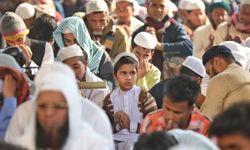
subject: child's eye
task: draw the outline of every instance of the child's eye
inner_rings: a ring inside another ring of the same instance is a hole
[[[129,73],[132,75],[135,75],[136,73],[137,72],[133,71]]]

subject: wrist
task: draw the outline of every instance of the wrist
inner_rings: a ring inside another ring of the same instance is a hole
[[[157,42],[156,47],[157,50],[161,50],[162,51],[163,50],[162,45],[162,43]]]

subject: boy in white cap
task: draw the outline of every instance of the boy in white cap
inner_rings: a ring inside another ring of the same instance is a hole
[[[134,41],[134,42],[136,45],[133,49],[133,53],[136,55],[138,60],[139,60],[138,75],[137,85],[145,89],[146,90],[150,90],[153,86],[159,82],[160,82],[161,77],[161,73],[159,69],[152,64],[150,62],[152,58],[156,44],[156,40],[154,36],[150,33],[146,32],[141,32],[135,36]]]
[[[98,77],[90,71],[90,70],[87,66],[88,62],[87,61],[87,57],[86,53],[84,56],[84,53],[78,45],[75,44],[61,49],[60,49],[58,53],[58,57],[60,61],[68,65],[72,68],[75,73],[76,79],[80,82],[102,82],[103,80]],[[103,97],[105,97],[109,92],[109,90],[107,86],[105,89],[81,89],[81,95],[87,99],[91,100],[93,102],[102,108],[103,104]]]
[[[86,5],[86,16],[83,18],[85,22],[89,32],[92,39],[93,40],[99,43],[104,46],[112,61],[115,58],[119,53],[124,52],[129,50],[128,37],[124,29],[121,27],[114,25],[112,20],[109,14],[108,6],[104,0],[90,0]]]
[[[219,25],[217,30],[222,40],[222,41],[219,42],[228,41],[234,41],[238,43],[240,43],[247,39],[250,35],[250,0],[241,0],[239,7],[239,11],[231,16],[231,20],[220,25]]]

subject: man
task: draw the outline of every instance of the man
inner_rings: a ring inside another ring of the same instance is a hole
[[[15,144],[16,141],[22,145],[31,146],[38,143],[34,142],[36,138],[34,137],[36,126],[31,126],[35,124],[38,110],[42,111],[47,112],[43,118],[44,121],[43,126],[50,127],[51,130],[56,129],[54,124],[61,119],[60,115],[65,109],[65,107],[70,111],[75,111],[75,114],[70,113],[66,116],[69,120],[69,129],[70,129],[68,138],[73,138],[70,135],[73,130],[77,136],[77,133],[86,134],[80,131],[76,123],[83,122],[88,123],[94,130],[93,134],[98,133],[108,141],[107,145],[113,147],[113,139],[110,122],[109,121],[103,110],[88,100],[82,97],[79,92],[76,83],[75,76],[73,72],[68,66],[61,63],[53,63],[55,64],[48,65],[41,68],[35,79],[34,83],[36,88],[35,93],[32,100],[26,102],[19,106],[13,115],[6,133],[5,137],[5,141]],[[39,99],[44,100],[44,103],[36,103],[39,98],[41,90],[55,91],[61,91],[65,97],[68,104],[65,106],[65,104],[56,103],[54,100],[58,100],[58,96],[49,95]],[[83,143],[87,142],[80,138],[75,140],[77,141],[79,140]],[[76,149],[81,149],[85,147],[81,147]],[[67,149],[73,149],[75,148],[64,148]],[[47,141],[42,139],[43,142]],[[76,104],[73,107],[72,104]],[[34,148],[28,148],[31,149],[36,149]],[[42,138],[43,136],[39,137]],[[97,141],[93,142],[96,143]]]
[[[148,132],[152,132],[160,130],[169,130],[175,128],[186,129],[193,130],[206,136],[210,123],[210,121],[204,116],[194,109],[194,104],[197,97],[200,91],[199,85],[193,80],[186,76],[178,76],[170,79],[168,82],[164,87],[163,102],[162,109],[153,112],[146,116],[142,124],[141,129],[141,133]]]
[[[190,37],[194,36],[193,35],[192,33],[200,26],[207,24],[209,24],[209,21],[206,15],[205,9],[205,5],[203,1],[201,0],[184,0],[184,2],[179,2],[182,3],[181,9],[184,13],[185,18],[183,22],[187,29],[191,31]]]
[[[108,7],[105,1],[103,0],[90,0],[86,5],[86,15],[84,18],[84,20],[87,26],[89,32],[92,39],[98,43],[98,42],[105,47],[105,48],[107,52],[111,58],[112,61],[119,53],[124,52],[129,50],[128,39],[128,37],[125,31],[122,27],[120,27],[113,25],[113,22],[110,16],[109,17]]]
[[[130,37],[134,31],[135,31],[143,25],[144,23],[138,19],[134,17],[134,6],[133,1],[135,0],[116,0],[115,15],[116,13],[117,19],[115,20],[115,24],[121,25],[125,26],[123,27],[128,30],[128,36]]]
[[[224,40],[219,42],[227,41],[232,41],[232,40],[238,43],[240,43],[245,40],[250,36],[250,0],[241,0],[238,12],[232,15],[231,20],[230,22],[226,22],[218,26],[218,33],[220,33],[221,39]]]
[[[239,103],[229,108],[224,112],[216,117],[213,122],[209,131],[210,136],[215,137],[216,137],[216,141],[221,150],[248,150],[250,146],[250,122],[249,118],[250,114],[250,104],[248,103]]]
[[[15,13],[21,17],[25,23],[25,25],[26,25],[28,29],[30,29],[35,19],[36,12],[34,6],[29,3],[23,3],[19,4],[15,11]]]
[[[60,61],[66,64],[71,67],[75,74],[75,76],[79,83],[80,82],[101,82],[104,80],[102,80],[91,72],[89,68],[87,66],[88,62],[86,53],[85,56],[83,52],[81,49],[78,45],[75,44],[61,49],[60,49],[58,53],[58,57]],[[102,108],[103,104],[103,99],[109,92],[109,90],[107,86],[106,88],[102,89],[82,89],[81,91],[81,95],[87,99],[91,100],[101,108]]]
[[[206,99],[200,108],[202,112],[209,117],[213,118],[217,115],[221,113],[230,106],[235,104],[237,102],[246,101],[250,101],[250,92],[249,94],[250,86],[250,73],[246,71],[241,67],[235,63],[235,60],[232,53],[230,49],[222,45],[218,45],[220,46],[215,46],[209,49],[203,56],[203,64],[206,69],[206,71],[210,78],[207,89],[206,95]]]
[[[194,52],[194,56],[201,58],[202,56],[208,48],[214,45],[218,44],[222,41],[223,41],[220,36],[220,34],[217,30],[217,26],[222,23],[228,20],[230,11],[230,7],[227,1],[225,0],[221,0],[219,1],[213,1],[208,7],[208,14],[211,24],[205,25],[203,25],[199,27],[194,31],[193,38],[194,48],[195,46]],[[201,37],[202,35],[202,39]]]
[[[146,32],[139,32],[134,39],[134,41],[136,45],[133,50],[133,52],[136,56],[139,61],[138,70],[138,78],[136,84],[141,87],[148,91],[149,90],[156,84],[159,82],[160,82],[161,77],[161,73],[157,67],[150,63],[151,60],[154,52],[154,49],[156,45],[156,41],[155,37],[151,34]]]
[[[18,47],[22,49],[24,55],[26,60],[26,67],[29,67],[34,61],[34,66],[38,66],[39,67],[44,64],[49,63],[53,63],[54,59],[53,49],[49,43],[41,41],[30,39],[27,38],[27,33],[28,35],[29,31],[21,18],[16,14],[12,12],[7,12],[1,17],[0,26],[0,31],[2,35],[8,46]]]
[[[205,77],[206,73],[205,67],[203,65],[201,60],[193,56],[188,56],[182,64],[179,69],[178,74],[181,75],[186,75],[188,76],[195,81],[200,85],[201,85],[202,79]],[[150,94],[155,98],[158,108],[161,108],[162,106],[162,99],[164,92],[164,86],[169,83],[168,82],[169,80],[167,79],[160,82],[153,87],[149,90]],[[201,103],[204,101],[204,97],[200,92],[200,94],[196,100],[195,106],[200,107]]]
[[[163,74],[164,78],[168,78],[175,74],[176,66],[183,62],[185,57],[192,54],[192,43],[185,31],[179,23],[168,17],[168,0],[150,0],[146,3],[148,15],[146,19],[146,24],[137,30],[132,36],[133,39],[140,32],[145,31],[153,33],[157,37],[158,41],[157,42],[156,49],[152,58],[152,64],[159,68],[159,69]],[[136,45],[132,42],[132,49]],[[163,70],[163,62],[165,59],[165,62]]]

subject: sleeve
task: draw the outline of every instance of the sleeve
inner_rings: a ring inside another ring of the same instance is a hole
[[[136,85],[137,85],[142,88],[148,91],[148,87],[146,79],[146,77],[145,77],[138,79],[136,83]]]
[[[149,90],[155,85],[160,82],[161,77],[161,73],[159,69],[155,67],[152,72],[152,74],[150,74],[149,79],[147,84],[148,88],[148,90]]]
[[[99,72],[97,76],[104,80],[108,82],[109,89],[112,90],[114,85],[115,85],[115,82],[113,76],[113,65],[108,54],[105,51],[102,56],[99,68]]]
[[[52,64],[54,61],[54,54],[52,46],[47,42],[46,41],[45,47],[45,51],[44,56],[42,61],[42,65],[47,64]]]
[[[206,46],[202,39],[205,37],[201,38],[202,35],[203,37],[202,29],[204,29],[203,25],[202,27],[200,27],[194,31],[193,37],[194,51],[194,56],[199,57],[197,58],[202,58],[203,53],[206,52],[203,50],[207,47]],[[209,41],[209,39],[206,40]]]
[[[154,98],[151,96],[149,92],[142,90],[141,93],[143,95],[142,102],[142,107],[143,117],[144,117],[151,112],[152,112],[156,110],[157,110],[157,105]]]
[[[112,52],[111,56],[112,55],[111,57],[114,59],[119,53],[125,52],[128,52],[129,48],[128,41],[128,37],[126,33],[123,28],[119,27],[117,27],[115,32],[114,43],[112,48]]]
[[[162,47],[166,53],[177,55],[182,55],[187,56],[192,55],[193,47],[192,41],[191,40],[184,29],[180,24],[176,23],[175,23],[172,28],[170,26],[169,29],[165,29],[168,31],[164,34],[171,34],[165,36],[170,36],[175,37],[171,40],[174,42],[165,42],[165,40],[162,44]]]
[[[4,98],[3,104],[2,108],[0,112],[0,140],[4,138],[6,130],[7,130],[10,120],[17,107],[17,101],[16,97],[12,96],[10,97],[8,97]]]
[[[223,111],[223,106],[224,100],[229,91],[229,89],[226,85],[225,77],[218,75],[218,76],[211,80],[208,85],[206,96],[206,98],[204,102],[201,107],[201,112],[204,113],[207,117],[212,118],[213,118],[217,115]]]

